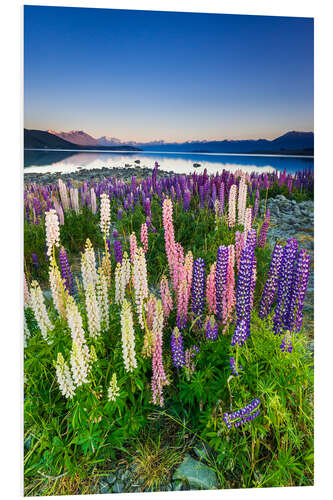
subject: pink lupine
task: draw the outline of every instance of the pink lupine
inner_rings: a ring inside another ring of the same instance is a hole
[[[175,290],[177,290],[181,281],[183,280],[185,276],[184,271],[184,252],[183,248],[180,243],[175,243],[175,251],[173,265],[173,285]]]
[[[130,255],[131,261],[133,264],[134,260],[137,247],[137,241],[136,236],[134,232],[132,232],[132,233],[130,236]]]
[[[148,233],[147,224],[145,223],[144,222],[141,226],[141,228],[140,239],[144,249],[144,252],[147,253],[148,251]]]
[[[239,269],[239,266],[242,249],[244,248],[246,242],[246,238],[244,233],[240,233],[239,231],[236,231],[235,236],[235,262],[236,260],[237,269]]]
[[[168,262],[171,274],[173,277],[173,269],[174,263],[176,256],[176,248],[175,243],[173,222],[172,217],[173,209],[171,200],[168,198],[166,198],[163,203],[163,222],[165,237],[165,245]]]
[[[153,372],[152,381],[152,389],[153,403],[157,405],[164,406],[163,390],[163,386],[168,385],[169,383],[164,370],[162,356],[162,350],[163,340],[162,336],[163,326],[163,311],[160,299],[157,303],[156,315],[153,326],[154,332],[154,340],[152,360],[152,368]]]
[[[161,296],[164,315],[165,318],[168,318],[170,314],[170,311],[173,310],[173,304],[172,299],[169,288],[168,282],[165,276],[163,276],[160,285]]]
[[[248,207],[245,211],[244,224],[244,232],[247,236],[248,231],[251,229],[252,225],[252,207]]]
[[[216,291],[215,280],[216,262],[212,264],[210,268],[210,272],[207,277],[206,295],[207,303],[209,314],[216,314]]]
[[[177,325],[179,329],[186,328],[189,297],[190,295],[188,291],[188,287],[185,279],[180,284],[178,288],[177,295]]]
[[[236,202],[237,190],[237,186],[238,185],[234,184],[230,187],[229,196],[229,204],[228,219],[229,227],[234,227],[236,220]]]
[[[229,245],[228,259],[227,278],[227,296],[226,315],[225,320],[230,319],[236,303],[235,288],[235,276],[234,272],[235,258],[235,249],[234,245]]]

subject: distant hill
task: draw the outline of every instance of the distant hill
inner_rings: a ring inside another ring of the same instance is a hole
[[[83,131],[77,131],[73,130],[69,132],[57,132],[52,130],[48,130],[49,133],[57,136],[62,139],[75,144],[83,146],[96,146],[98,145],[98,141],[94,138],[88,134]]]
[[[48,132],[39,130],[34,130],[24,129],[24,149],[57,149],[80,150],[92,150],[96,149],[108,151],[127,151],[131,152],[140,151],[140,149],[136,147],[126,145],[112,146],[107,147],[99,146],[85,145],[81,145],[75,144],[64,139],[58,136]]]

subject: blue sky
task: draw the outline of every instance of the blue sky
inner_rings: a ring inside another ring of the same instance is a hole
[[[290,130],[313,130],[313,19],[299,18],[226,15],[51,7],[24,6],[24,21],[25,127],[46,130],[83,130],[95,137],[106,135],[126,140],[148,141],[162,139],[176,141],[200,139],[247,138],[274,138]]]

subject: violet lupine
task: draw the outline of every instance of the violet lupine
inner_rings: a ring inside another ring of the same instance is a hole
[[[141,226],[140,239],[143,246],[144,252],[147,253],[148,251],[148,233],[147,224],[145,223],[144,222]]]
[[[257,275],[257,263],[256,258],[254,255],[253,266],[253,271],[251,281],[250,300],[250,306],[251,310],[253,308],[254,298],[255,287],[256,283]]]
[[[258,246],[263,247],[265,246],[267,234],[268,229],[270,220],[270,211],[268,208],[265,215],[264,221],[261,227],[258,244]]]
[[[189,297],[189,293],[187,283],[185,278],[180,284],[177,291],[177,325],[179,329],[185,329],[187,322],[187,317]]]
[[[228,217],[228,221],[229,227],[234,227],[236,222],[236,204],[237,190],[237,186],[238,185],[234,184],[230,187],[229,195],[229,199],[228,204],[229,204]]]
[[[173,331],[171,335],[171,349],[174,366],[177,368],[182,368],[185,364],[185,358],[184,354],[183,341],[181,333],[177,327],[174,327]]]
[[[239,376],[239,370],[240,372],[243,368],[242,365],[239,365],[237,371],[236,363],[234,357],[230,357],[230,363],[231,373],[236,376]]]
[[[183,210],[186,211],[190,208],[191,197],[191,193],[187,188],[184,192],[183,199]]]
[[[250,245],[246,245],[242,251],[240,262],[240,266],[238,275],[236,297],[236,309],[237,321],[234,334],[232,341],[232,345],[238,344],[241,347],[250,333],[250,328],[251,310],[250,301],[254,256],[254,248]]]
[[[218,337],[218,326],[214,317],[214,316],[210,315],[212,316],[207,316],[205,322],[205,334],[207,339],[213,341],[217,339]]]
[[[59,256],[61,273],[65,288],[69,293],[73,294],[74,292],[73,282],[73,278],[70,267],[67,254],[65,248],[61,245]]]
[[[237,428],[245,423],[250,421],[257,417],[260,413],[259,407],[261,402],[259,398],[252,400],[248,405],[241,409],[233,412],[229,414],[228,413],[224,413],[223,419],[229,430],[233,426]]]
[[[303,314],[303,308],[310,270],[310,255],[304,250],[300,250],[297,260],[297,264],[293,279],[289,313],[287,323],[288,330],[292,332],[297,332],[301,329]]]
[[[256,247],[257,243],[257,232],[255,228],[253,228],[248,231],[247,235],[244,234],[246,233],[243,233],[245,241],[246,241],[246,245],[250,245],[254,248]]]
[[[262,319],[266,318],[270,312],[276,294],[278,283],[278,279],[280,274],[281,268],[283,251],[283,247],[279,245],[275,245],[273,252],[269,271],[267,280],[264,287],[259,308],[259,317]]]
[[[215,275],[216,299],[216,306],[217,316],[219,320],[222,320],[225,315],[224,313],[226,305],[227,274],[228,262],[228,247],[222,245],[218,247],[217,254],[216,268]]]
[[[115,259],[116,263],[122,263],[122,246],[120,241],[119,240],[115,240],[114,243]]]
[[[153,372],[151,384],[152,388],[153,404],[162,406],[164,405],[163,390],[163,386],[170,384],[166,376],[163,365],[162,354],[163,338],[162,334],[163,330],[163,312],[162,303],[158,299],[156,309],[156,316],[154,320],[154,340],[152,360],[152,366]]]
[[[294,267],[296,259],[298,244],[295,238],[288,239],[283,251],[280,276],[277,292],[277,305],[275,311],[274,318],[273,316],[274,330],[275,334],[280,334],[288,327],[288,323],[292,290],[292,287],[294,275]]]
[[[230,320],[236,303],[235,290],[235,273],[234,269],[235,265],[235,249],[234,245],[228,245],[228,258],[227,279],[226,302],[226,309],[225,314],[224,321]]]
[[[282,352],[287,352],[291,353],[293,349],[293,347],[291,335],[289,331],[286,331],[286,334],[282,339],[281,343],[280,348]]]
[[[131,262],[133,263],[134,261],[135,253],[137,249],[137,241],[136,236],[134,232],[132,232],[130,236],[130,254]]]
[[[145,210],[145,214],[148,219],[151,219],[151,208],[150,199],[148,198],[145,199],[145,204],[144,206]]]
[[[185,350],[185,363],[184,367],[187,380],[189,381],[191,376],[195,371],[195,364],[194,359],[199,352],[200,352],[197,346],[193,345],[192,347]]]
[[[215,278],[216,266],[216,262],[212,264],[210,268],[210,272],[207,277],[206,292],[206,300],[209,314],[216,314],[216,289]]]
[[[198,319],[197,323],[200,329],[202,324],[201,315],[202,317],[204,306],[204,302],[205,280],[205,261],[201,258],[199,258],[194,261],[193,271],[192,290],[192,310],[194,317]]]
[[[161,297],[163,308],[164,316],[166,319],[169,317],[170,313],[173,309],[173,305],[172,298],[170,293],[169,286],[167,278],[164,275],[161,280],[160,287]]]
[[[223,215],[224,211],[224,206],[225,190],[225,186],[223,182],[220,184],[219,193],[219,206],[220,212],[218,215],[221,217]]]
[[[254,211],[253,215],[254,219],[257,217],[259,209],[260,199],[260,191],[258,187],[256,190],[256,192],[254,206]]]
[[[33,267],[34,266],[37,271],[40,265],[38,258],[36,254],[37,253],[33,253],[32,252],[31,257],[33,263]]]

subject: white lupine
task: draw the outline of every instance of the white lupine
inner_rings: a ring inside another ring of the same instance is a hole
[[[88,377],[88,373],[90,370],[90,356],[88,347],[85,343],[81,345],[79,342],[73,341],[71,354],[70,359],[73,378],[76,385],[80,386],[84,383],[89,382]]]
[[[81,260],[81,271],[85,292],[87,289],[90,283],[94,289],[97,281],[96,264],[95,253],[93,248],[89,239],[87,239],[85,249],[85,251],[82,255]]]
[[[122,267],[120,263],[118,262],[116,266],[115,273],[115,304],[117,305],[121,305],[124,299],[124,295],[123,291],[124,291],[122,284]]]
[[[109,237],[110,223],[110,203],[109,196],[105,193],[104,192],[101,196],[101,200],[100,219],[100,225],[102,233],[107,237]]]
[[[244,225],[245,212],[246,206],[247,190],[246,177],[242,174],[241,179],[239,184],[238,199],[238,224],[243,225]]]
[[[48,331],[53,330],[54,326],[51,322],[48,316],[46,308],[42,291],[37,281],[33,281],[30,288],[31,304],[37,323],[41,331],[41,334],[46,341],[48,336]]]
[[[47,248],[47,255],[50,257],[52,254],[53,247],[55,246],[60,247],[60,240],[59,219],[56,210],[52,209],[45,213],[46,240]]]
[[[249,230],[250,232],[250,230],[252,226],[252,207],[248,207],[245,211],[244,222],[244,232],[246,236]]]
[[[124,363],[126,371],[132,372],[134,368],[138,367],[135,355],[135,338],[133,324],[133,318],[130,304],[125,298],[122,305],[121,318],[122,344],[123,356]]]
[[[109,316],[108,297],[108,293],[107,280],[101,266],[98,271],[98,279],[96,287],[96,293],[100,314],[100,318],[101,322],[106,329],[110,328],[109,327]]]
[[[59,218],[60,225],[64,225],[64,214],[63,210],[61,206],[57,201],[56,199],[53,199],[53,203],[55,207],[55,209]]]
[[[58,180],[59,192],[60,196],[63,206],[64,210],[66,211],[70,209],[70,204],[68,196],[67,187],[65,183],[60,179]]]
[[[80,314],[77,306],[73,297],[69,295],[67,301],[66,312],[68,325],[71,331],[72,340],[80,344],[85,344],[85,333],[82,324],[82,318]]]
[[[89,284],[86,293],[86,306],[88,322],[88,326],[89,334],[92,338],[97,338],[100,334],[100,314],[97,301],[96,295],[94,290],[91,284]]]
[[[125,286],[130,282],[131,274],[131,267],[127,252],[124,252],[122,262],[122,270],[123,278],[125,282]]]
[[[58,268],[53,258],[49,268],[49,280],[52,297],[55,307],[60,315],[65,318],[66,314],[65,309],[66,308],[65,299],[66,295],[65,294],[65,290],[62,277]]]
[[[115,402],[120,393],[120,390],[118,386],[117,380],[116,373],[113,373],[108,390],[108,400]]]
[[[62,354],[58,353],[56,365],[56,374],[60,390],[63,395],[67,398],[72,398],[75,394],[75,387],[73,381],[68,364],[65,362]]]
[[[143,250],[141,247],[136,250],[133,265],[133,281],[135,292],[135,299],[139,323],[142,329],[144,329],[144,324],[142,311],[143,307],[144,301],[148,296],[147,272],[145,255]]]
[[[76,188],[72,188],[71,186],[70,190],[70,194],[71,202],[72,206],[75,211],[76,215],[80,213],[78,195],[78,189]]]
[[[96,214],[97,212],[97,208],[96,195],[93,187],[92,186],[90,191],[91,197],[91,209],[93,214]]]
[[[29,307],[30,305],[30,295],[26,278],[25,271],[24,274],[24,307]]]

